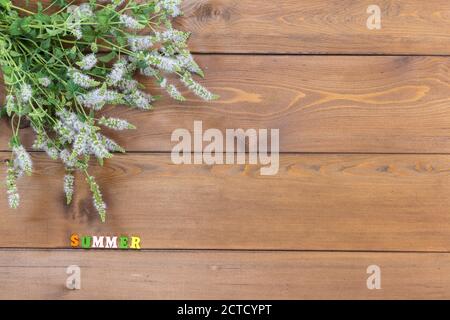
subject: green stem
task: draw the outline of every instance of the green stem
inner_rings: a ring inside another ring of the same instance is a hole
[[[34,15],[35,13],[31,11],[25,9],[14,5],[11,2],[10,8],[12,8],[22,12],[27,13],[31,15]]]

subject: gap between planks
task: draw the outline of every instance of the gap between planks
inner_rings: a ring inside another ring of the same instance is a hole
[[[450,155],[450,152],[444,152],[440,153],[434,152],[429,153],[421,152],[331,152],[326,152],[320,151],[316,152],[286,151],[281,151],[277,154],[281,155],[338,155],[389,155],[410,156],[417,155],[443,156]],[[114,152],[111,154],[116,155],[133,154],[137,155],[141,154],[146,155],[169,155],[172,153],[169,151],[155,151],[135,150],[131,150],[124,153]],[[45,151],[37,150],[27,150],[28,153],[35,154],[45,154]],[[0,150],[0,153],[7,153],[11,152],[11,150]],[[185,152],[192,155],[200,153],[201,152]],[[235,152],[232,154],[243,154]],[[224,163],[225,164],[216,164],[219,165],[228,165]],[[244,154],[248,155],[249,151]],[[226,154],[226,152],[222,152],[222,154]]]
[[[89,249],[60,247],[48,247],[44,248],[34,247],[0,247],[0,251],[33,251],[40,252],[45,251],[78,252],[82,251],[86,252],[90,251],[97,252],[125,252],[129,251],[134,252],[167,252],[174,253],[178,252],[183,253],[205,253],[209,252],[252,253],[278,253],[276,252],[285,253],[353,253],[384,254],[450,254],[450,251],[444,251],[436,250],[432,251],[414,250],[409,251],[405,250],[353,250],[349,249],[343,250],[338,250],[328,249],[324,250],[316,249],[318,250],[308,249],[263,249],[251,248],[247,249],[219,248],[157,248],[133,250],[104,249],[95,249],[91,248]]]

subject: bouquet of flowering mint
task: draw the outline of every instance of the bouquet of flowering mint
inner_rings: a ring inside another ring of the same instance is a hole
[[[204,75],[187,48],[188,33],[174,29],[170,20],[181,14],[179,6],[181,0],[111,0],[91,0],[87,3],[74,5],[63,0],[55,0],[45,7],[39,2],[35,12],[16,6],[9,0],[0,0],[0,64],[6,91],[5,102],[0,114],[10,117],[12,130],[10,145],[13,154],[7,164],[7,193],[10,207],[15,208],[19,206],[19,195],[15,181],[24,174],[30,175],[32,171],[32,160],[18,138],[21,121],[29,122],[37,136],[33,148],[44,151],[53,159],[60,159],[65,167],[64,188],[68,205],[72,199],[74,187],[73,171],[78,170],[84,173],[93,196],[93,203],[101,218],[105,222],[106,207],[98,185],[88,171],[89,159],[94,156],[100,164],[115,152],[125,151],[117,143],[101,134],[101,127],[107,127],[117,130],[134,129],[133,125],[122,119],[96,116],[96,112],[106,105],[121,105],[127,107],[149,110],[156,98],[144,91],[145,87],[133,77],[137,73],[152,78],[171,98],[182,101],[184,97],[173,83],[166,78],[167,74],[174,74],[180,84],[205,100],[216,99],[214,95],[194,80],[193,75]]]

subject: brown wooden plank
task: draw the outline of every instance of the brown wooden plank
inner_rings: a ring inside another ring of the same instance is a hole
[[[81,177],[77,180],[77,193],[71,206],[65,206],[62,188],[62,170],[59,164],[47,159],[45,155],[35,155],[35,174],[30,178],[24,177],[18,185],[22,195],[21,207],[16,211],[8,209],[4,192],[0,193],[0,247],[31,247],[58,248],[69,247],[70,233],[117,235],[136,235],[141,237],[143,248],[285,249],[308,250],[369,250],[450,251],[450,173],[449,168],[450,156],[430,155],[281,155],[279,175],[261,177],[258,165],[173,165],[168,154],[133,154],[116,157],[106,163],[104,168],[93,170],[98,179],[109,207],[106,224],[101,223],[93,208],[90,196]]]
[[[198,52],[245,53],[279,53],[378,54],[415,54],[438,55],[450,54],[450,3],[445,0],[379,0],[375,2],[371,0],[280,0],[276,1],[266,0],[183,0],[184,17],[178,19],[177,27],[193,33],[190,43],[191,50]],[[381,30],[368,30],[367,25],[367,7],[374,4],[381,8]],[[29,8],[35,8],[35,0],[30,0]],[[16,0],[13,2],[24,5],[25,0]]]
[[[284,152],[333,152],[450,153],[450,102],[449,77],[450,58],[440,57],[405,57],[281,56],[238,56],[216,55],[197,57],[201,65],[207,68],[207,76],[203,83],[221,95],[221,99],[211,103],[203,103],[191,96],[185,104],[177,103],[165,98],[157,103],[155,111],[145,112],[120,107],[106,113],[125,118],[137,125],[138,130],[111,135],[128,150],[139,151],[170,151],[174,145],[170,139],[173,131],[178,128],[186,128],[192,131],[194,120],[202,120],[204,129],[217,128],[224,132],[226,128],[280,128],[280,150]],[[0,126],[0,149],[6,149],[9,136],[9,127],[5,120]],[[32,132],[25,130],[23,140],[31,142]]]
[[[371,0],[277,0],[185,0],[185,17],[179,21],[181,28],[194,32],[190,44],[192,50],[199,52],[268,53],[313,53],[378,54],[450,54],[450,3],[445,0],[380,0],[375,2]],[[381,30],[368,30],[367,25],[367,7],[374,4],[381,8]]]
[[[171,251],[109,252],[70,250],[1,250],[0,255],[0,299],[7,299],[282,299],[450,299],[450,254],[386,253],[275,252],[227,252],[199,251],[177,252]],[[65,270],[70,265],[78,265],[81,269],[81,290],[69,290],[64,287],[67,277]],[[366,285],[367,277],[367,266],[377,264],[381,270],[381,290],[368,290]]]

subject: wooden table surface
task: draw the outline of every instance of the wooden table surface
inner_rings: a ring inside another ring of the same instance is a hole
[[[0,298],[100,299],[104,298],[175,299],[306,299],[324,298],[347,299],[450,298],[450,1],[443,0],[184,0],[185,16],[176,22],[180,28],[192,31],[190,47],[207,75],[201,82],[222,97],[219,101],[204,103],[190,95],[186,103],[178,103],[165,98],[150,113],[122,108],[107,109],[104,113],[126,118],[138,126],[137,130],[112,136],[130,152],[107,161],[104,168],[93,168],[108,204],[107,222],[102,224],[95,213],[88,190],[80,176],[73,204],[66,207],[63,198],[61,165],[38,152],[32,154],[36,168],[33,177],[20,180],[21,206],[17,211],[8,210],[4,191],[0,196]],[[280,129],[280,169],[276,176],[260,176],[259,165],[174,165],[171,160],[171,133],[178,128],[192,129],[194,120],[203,120],[203,128]],[[138,251],[70,249],[69,237],[72,232],[82,234],[139,235],[144,249]],[[72,291],[65,288],[66,266],[80,265],[82,273],[82,289]],[[381,30],[369,30],[366,25],[368,5],[377,4],[381,10]],[[366,284],[370,264],[381,268],[382,289],[369,291]],[[8,158],[9,125],[2,119],[0,127],[0,160]],[[30,129],[23,129],[22,139],[29,146],[33,137]]]

